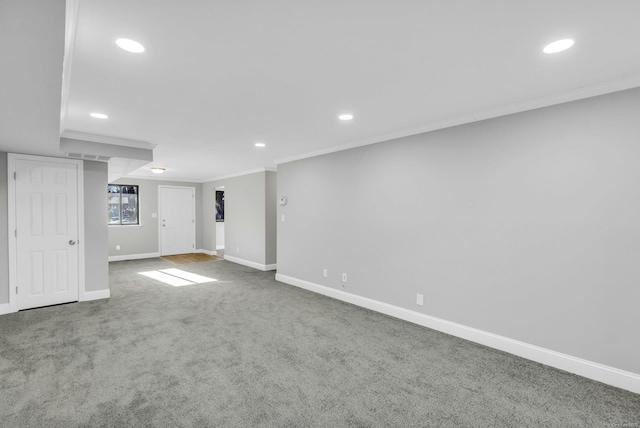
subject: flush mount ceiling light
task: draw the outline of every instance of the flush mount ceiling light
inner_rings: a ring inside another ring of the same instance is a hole
[[[145,47],[138,42],[130,39],[121,38],[116,40],[116,44],[122,49],[134,53],[141,53],[145,51]]]
[[[351,114],[342,114],[338,116],[339,119],[343,121],[347,121],[352,120],[354,116]]]
[[[165,170],[165,168],[157,167],[152,167],[151,170],[153,173],[158,174],[162,174]]]
[[[574,45],[574,39],[561,39],[563,40],[558,40],[549,44],[544,47],[543,52],[549,54],[557,53],[568,49]]]
[[[255,147],[261,147],[259,148],[266,147],[266,144],[262,142],[257,142],[253,145],[255,145]]]
[[[108,117],[107,115],[102,113],[93,112],[89,114],[91,115],[90,116],[94,118],[101,119],[107,119]]]

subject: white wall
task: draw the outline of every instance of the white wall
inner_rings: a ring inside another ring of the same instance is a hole
[[[288,197],[288,204],[278,210],[287,217],[278,227],[278,274],[341,290],[340,272],[348,272],[347,292],[630,372],[640,373],[640,342],[638,338],[640,290],[640,120],[640,89],[626,91],[278,165],[278,195]],[[424,294],[424,306],[416,306],[416,293]],[[322,278],[322,268],[330,270],[328,278]]]

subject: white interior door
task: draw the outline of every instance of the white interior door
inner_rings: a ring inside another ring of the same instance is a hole
[[[193,253],[195,250],[195,188],[189,187],[177,187],[159,186],[159,202],[160,224],[161,248],[161,255],[169,255]]]
[[[15,159],[15,170],[16,265],[17,305],[18,310],[77,301],[79,296],[79,281],[78,168],[76,164],[66,163]]]

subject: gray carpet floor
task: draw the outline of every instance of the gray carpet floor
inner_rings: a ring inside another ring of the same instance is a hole
[[[62,305],[0,316],[0,424],[4,427],[144,426],[245,427],[640,427],[640,395],[634,394],[287,285],[274,281],[274,272],[261,272],[225,261],[180,265],[183,270],[215,278],[218,282],[174,287],[143,276],[137,272],[177,267],[159,258],[110,264],[112,298],[108,300]]]

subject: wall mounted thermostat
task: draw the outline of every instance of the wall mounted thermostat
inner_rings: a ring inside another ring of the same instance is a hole
[[[287,198],[285,197],[280,197],[279,202],[280,205],[283,206],[287,204]]]

